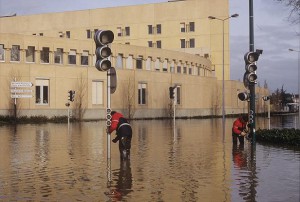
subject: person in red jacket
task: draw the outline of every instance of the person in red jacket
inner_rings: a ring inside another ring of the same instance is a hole
[[[116,130],[116,134],[117,136],[111,141],[115,143],[118,141],[119,141],[119,145],[120,157],[121,160],[125,160],[130,159],[131,140],[132,136],[132,129],[126,118],[124,118],[122,114],[115,111],[110,112],[112,116],[111,121],[111,125],[109,128],[109,133],[111,133],[115,130]]]
[[[237,138],[242,146],[244,143],[244,138],[247,134],[248,132],[247,127],[248,117],[247,115],[243,115],[235,120],[233,124],[232,131],[233,144],[237,144]]]

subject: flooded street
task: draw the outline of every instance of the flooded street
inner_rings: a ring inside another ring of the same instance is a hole
[[[300,150],[258,143],[253,147],[247,142],[244,147],[232,147],[231,128],[234,118],[226,118],[226,131],[224,136],[222,130],[222,119],[176,120],[176,128],[173,130],[172,121],[152,120],[132,122],[133,132],[131,155],[130,162],[120,162],[118,144],[111,143],[111,162],[107,161],[107,143],[105,122],[72,123],[69,129],[67,124],[19,125],[15,128],[11,126],[0,126],[0,201],[273,201],[299,201],[300,175]],[[276,117],[271,119],[271,128],[282,127],[294,128],[299,121],[297,116],[287,116],[283,119]],[[263,118],[258,118],[256,128],[268,128],[268,120]]]

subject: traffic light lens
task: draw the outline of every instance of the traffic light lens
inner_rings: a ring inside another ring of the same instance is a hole
[[[106,60],[97,61],[95,67],[96,65],[96,68],[100,71],[106,71],[110,69],[111,67],[111,63],[110,61],[106,59]]]
[[[249,82],[253,82],[252,83],[256,82],[257,78],[257,75],[253,73],[252,73],[248,75],[248,78]]]

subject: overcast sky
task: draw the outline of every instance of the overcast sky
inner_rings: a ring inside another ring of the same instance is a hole
[[[253,0],[254,4],[254,49],[263,49],[263,54],[261,55],[257,64],[258,68],[257,72],[260,85],[263,86],[265,80],[271,92],[284,85],[284,89],[289,93],[298,93],[298,89],[299,53],[294,51],[289,51],[288,49],[300,50],[300,24],[296,25],[292,25],[287,20],[289,13],[289,9],[278,3],[274,0]],[[59,12],[69,10],[78,10],[98,8],[150,3],[167,2],[167,0],[76,0],[0,0],[0,15],[9,15],[15,13],[18,15],[25,15],[49,12]],[[230,14],[238,13],[240,17],[230,19],[231,77],[232,80],[242,80],[244,72],[244,55],[249,49],[249,0],[229,0],[230,4]]]

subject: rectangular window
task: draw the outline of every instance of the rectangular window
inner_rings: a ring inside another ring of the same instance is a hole
[[[152,25],[148,25],[148,34],[153,34],[153,31],[152,28],[153,30]]]
[[[161,41],[156,41],[157,48],[162,48],[162,46]]]
[[[61,48],[57,48],[57,49],[54,53],[54,63],[59,64],[63,64],[63,49]]]
[[[155,62],[155,69],[156,71],[160,71],[160,60],[158,57]]]
[[[33,46],[28,46],[27,50],[26,51],[26,62],[35,62],[35,47]]]
[[[20,61],[20,46],[18,45],[12,45],[11,52],[11,61]]]
[[[87,29],[89,30],[86,30],[87,38],[90,39],[91,37],[91,30]]]
[[[117,59],[116,64],[116,68],[123,69],[123,54],[118,54],[117,58],[116,61]]]
[[[180,39],[181,43],[181,48],[185,48],[185,39]]]
[[[168,59],[165,59],[163,63],[163,72],[167,72],[168,70]]]
[[[177,73],[181,73],[181,66],[179,64],[177,67]]]
[[[5,61],[5,55],[4,44],[0,44],[0,61]]]
[[[83,53],[81,55],[81,65],[88,65],[88,56],[89,52],[87,51],[83,51]]]
[[[103,103],[103,82],[101,81],[92,81],[92,104],[97,105],[102,105]]]
[[[125,34],[126,36],[130,36],[130,27],[125,27]]]
[[[36,104],[45,105],[49,104],[49,80],[47,79],[37,79],[35,85],[35,90]]]
[[[118,36],[122,36],[122,28],[121,27],[117,27],[117,34]]]
[[[195,23],[193,22],[189,22],[190,31],[189,29],[190,32],[194,32],[195,30]]]
[[[39,33],[40,36],[43,36],[43,33]]]
[[[175,62],[173,59],[170,65],[170,72],[173,73],[175,72]]]
[[[153,47],[153,45],[152,41],[148,41],[148,47]]]
[[[180,23],[180,30],[181,32],[185,32],[185,23]]]
[[[191,48],[195,48],[195,39],[193,37],[191,40],[190,38],[189,44],[190,42],[189,47]]]
[[[66,38],[70,38],[70,33],[71,35],[70,31],[66,31]]]
[[[129,55],[126,61],[126,68],[129,69],[133,69],[133,56],[131,55]]]
[[[141,57],[140,55],[136,60],[136,69],[142,69],[143,59],[142,55]]]
[[[43,47],[40,53],[40,57],[41,63],[47,63],[48,65],[49,61],[49,48],[47,47]]]
[[[152,62],[152,57],[148,57],[146,63],[146,70],[151,70]]]
[[[156,28],[157,26],[157,34],[161,34],[161,24],[157,24]]]
[[[186,74],[187,74],[187,67],[185,65],[183,68],[183,73]]]
[[[68,64],[72,64],[76,65],[76,50],[70,50],[68,57]]]
[[[146,94],[147,84],[143,83],[139,83],[138,86],[138,104],[144,105],[145,103],[146,105]]]

